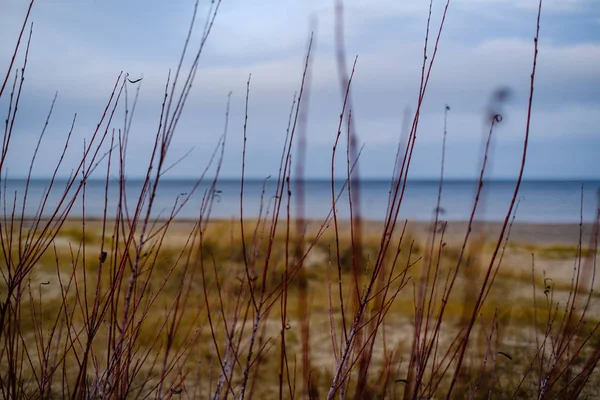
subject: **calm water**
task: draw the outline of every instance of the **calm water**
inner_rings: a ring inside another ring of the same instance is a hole
[[[578,222],[582,209],[584,221],[593,221],[597,204],[597,192],[600,187],[600,181],[524,181],[520,191],[521,202],[517,214],[517,221],[532,222]],[[413,180],[408,182],[400,213],[400,219],[431,220],[436,204],[438,187],[438,181]],[[467,220],[473,204],[476,186],[475,181],[445,181],[441,205],[445,212],[442,218],[448,220]],[[477,213],[477,220],[499,221],[504,219],[514,188],[514,182],[504,181],[489,181],[484,184],[484,194]],[[362,180],[361,185],[360,207],[364,218],[372,220],[384,220],[388,202],[390,183],[383,180]],[[212,212],[212,218],[223,218],[240,217],[240,182],[236,180],[222,180],[217,183]],[[331,208],[331,184],[327,181],[312,180],[305,183],[305,216],[309,218],[324,218]],[[184,180],[165,180],[160,183],[153,210],[153,216],[168,216],[176,201],[181,201],[181,194],[190,192],[195,182]],[[105,182],[101,181],[89,181],[86,187],[85,202],[85,214],[90,217],[99,217],[103,214]],[[244,217],[258,217],[264,181],[250,180],[245,182],[244,201]],[[9,179],[1,189],[2,202],[6,194],[6,212],[10,213],[16,193],[17,210],[21,210],[25,181]],[[33,180],[30,185],[25,211],[26,216],[32,216],[38,209],[49,182],[44,180]],[[209,181],[201,185],[178,214],[178,218],[197,218],[203,196],[207,193]],[[143,183],[138,180],[129,180],[126,187],[129,209],[133,211]],[[49,195],[45,215],[56,205],[65,186],[65,181],[58,181]],[[114,181],[109,183],[108,202],[108,215],[115,215],[119,182]],[[267,181],[263,203],[265,211],[272,202],[275,192],[275,181]],[[343,194],[337,206],[340,217],[349,217],[347,194]],[[72,209],[71,216],[82,216],[82,202],[80,198]],[[580,208],[582,184],[583,188],[583,209]],[[295,209],[292,195],[292,216]],[[341,183],[335,186],[341,188]]]

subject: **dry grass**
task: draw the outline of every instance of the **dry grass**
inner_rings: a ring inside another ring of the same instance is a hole
[[[238,223],[230,221],[212,221],[206,225],[206,239],[202,245],[202,260],[211,266],[204,279],[199,274],[187,281],[193,293],[187,301],[186,309],[195,311],[181,314],[178,329],[170,339],[167,331],[157,332],[156,328],[169,319],[170,309],[180,292],[181,273],[176,270],[164,279],[183,253],[185,258],[192,251],[184,246],[190,230],[189,223],[174,223],[160,248],[148,251],[143,257],[152,260],[153,276],[149,281],[146,296],[151,297],[161,288],[149,314],[144,318],[136,338],[136,352],[142,354],[150,352],[158,356],[166,340],[171,340],[173,348],[187,347],[191,356],[177,368],[192,370],[203,378],[217,373],[213,334],[218,344],[227,342],[224,324],[216,325],[212,334],[208,328],[207,310],[230,310],[232,300],[240,297],[245,271],[241,245],[241,230]],[[479,367],[485,355],[481,353],[489,345],[485,325],[497,324],[497,367],[504,390],[509,394],[519,383],[517,377],[527,369],[535,344],[532,333],[535,314],[540,315],[536,328],[542,333],[549,322],[540,317],[548,312],[548,295],[557,303],[564,304],[569,293],[569,281],[552,280],[551,293],[543,294],[544,278],[539,273],[535,280],[537,305],[532,302],[531,271],[515,265],[504,265],[499,272],[489,296],[480,311],[480,326],[472,340],[471,368]],[[81,300],[80,288],[72,287],[66,290],[60,286],[73,275],[82,277],[84,267],[87,271],[85,283],[78,281],[79,287],[93,287],[98,279],[96,262],[92,260],[83,264],[72,256],[73,249],[82,246],[78,221],[69,221],[65,224],[67,235],[59,231],[52,249],[44,253],[29,274],[25,287],[19,334],[34,343],[36,330],[50,330],[63,313],[63,295],[68,305]],[[311,364],[317,392],[322,393],[327,390],[335,360],[331,355],[329,317],[339,318],[341,311],[338,305],[329,310],[329,281],[325,278],[337,261],[333,252],[335,235],[328,229],[316,241],[306,263],[307,293],[310,312]],[[398,345],[395,355],[398,365],[394,375],[397,381],[408,372],[405,360],[410,357],[410,342],[415,316],[415,285],[410,283],[398,295],[390,306],[384,327],[373,348],[371,367],[374,372],[382,371],[386,364],[385,346]],[[265,347],[257,359],[261,366],[257,378],[262,384],[255,389],[255,396],[271,395],[278,391],[276,377],[279,372],[276,343],[281,329],[281,310],[274,308],[263,322]],[[481,276],[482,264],[468,266],[476,272],[461,272],[445,306],[445,327],[439,338],[439,347],[449,346],[459,332],[462,319],[472,306],[462,295]],[[300,314],[299,303],[293,300],[299,293],[298,281],[292,280],[288,287],[286,350],[289,354],[301,354]],[[282,283],[286,237],[278,231],[273,242],[272,257],[273,268],[266,283],[274,287]],[[353,280],[349,257],[350,240],[348,233],[340,235],[342,281],[347,287]],[[461,249],[447,245],[443,247],[439,278],[444,281],[456,264]],[[600,320],[600,314],[591,312],[576,335],[580,340],[586,337]],[[376,257],[378,236],[368,235],[363,238],[366,260]],[[99,329],[94,345],[102,355],[109,332],[105,322]],[[86,226],[87,237],[101,237],[102,221],[87,221]],[[210,392],[210,378],[197,385],[194,378],[185,384],[186,391],[199,390]],[[539,266],[552,259],[541,245],[540,251],[527,247],[535,254]],[[81,313],[74,313],[72,330],[84,329],[85,315]],[[412,266],[408,275],[413,281],[423,273],[424,263],[419,262]],[[407,255],[399,262],[403,265],[408,263],[408,246],[415,241],[407,236],[400,250]],[[100,276],[101,287],[110,287],[111,274],[107,271]],[[98,241],[85,240],[87,251],[100,248]],[[146,364],[141,367],[139,374],[152,376],[152,367]],[[412,258],[422,257],[422,252],[413,246]],[[489,250],[478,252],[479,259],[489,257]],[[595,298],[589,310],[597,310],[600,303]],[[309,245],[314,234],[309,230],[305,242]],[[247,220],[246,231],[259,221]],[[225,319],[234,318],[235,310],[225,313]],[[555,319],[561,319],[564,310],[559,309]],[[208,306],[201,293],[207,290]],[[370,379],[376,384],[377,373],[373,373]],[[522,246],[514,243],[511,248],[521,250]],[[57,266],[56,259],[69,261]],[[440,303],[431,312],[439,313]],[[92,303],[94,297],[90,294],[87,302]],[[247,331],[241,340],[249,340]],[[267,251],[263,244],[258,251]],[[197,335],[191,341],[191,331]]]

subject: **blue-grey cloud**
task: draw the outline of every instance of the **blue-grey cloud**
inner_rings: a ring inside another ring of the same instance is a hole
[[[232,90],[230,125],[223,175],[239,176],[245,88],[248,75],[252,72],[247,173],[257,178],[276,173],[293,95],[299,88],[311,21],[316,21],[308,136],[308,176],[325,177],[330,173],[331,149],[336,133],[342,104],[335,57],[333,1],[224,1],[203,55],[195,83],[172,146],[173,161],[193,147],[194,151],[171,173],[175,176],[195,176],[205,165],[223,130],[226,95]],[[128,154],[128,174],[142,175],[156,130],[168,70],[176,67],[191,17],[193,2],[90,1],[58,0],[34,4],[34,31],[26,82],[8,162],[11,175],[23,176],[55,91],[59,91],[58,100],[35,170],[38,175],[45,174],[58,157],[75,111],[78,115],[74,141],[65,161],[65,175],[77,159],[84,139],[91,136],[121,70],[143,79],[130,145],[136,150]],[[475,177],[480,156],[483,123],[490,95],[499,87],[509,87],[513,96],[503,109],[504,122],[498,127],[493,176],[511,177],[518,168],[520,148],[525,125],[537,1],[483,0],[458,0],[451,4],[421,115],[413,175],[420,177],[437,177],[444,105],[451,104],[447,172],[452,177]],[[532,122],[532,141],[526,173],[531,177],[599,177],[595,155],[599,147],[600,105],[600,6],[592,1],[545,1]],[[416,105],[428,2],[413,0],[407,2],[350,0],[345,1],[347,60],[359,55],[352,94],[356,129],[364,146],[360,173],[373,177],[390,175],[405,109]],[[0,36],[15,39],[28,4],[17,0],[9,0],[0,19]],[[210,0],[200,2],[198,23],[190,49],[197,49]],[[436,35],[443,4],[435,2],[432,19],[432,35]],[[0,65],[7,67],[12,50],[6,45],[0,53]],[[122,106],[113,126],[122,128]],[[7,110],[7,94],[0,101],[1,110]],[[129,86],[130,103],[135,87]]]

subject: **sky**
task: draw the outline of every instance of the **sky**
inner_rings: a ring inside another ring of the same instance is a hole
[[[185,156],[166,176],[173,178],[197,178],[205,169],[223,131],[228,93],[233,93],[221,177],[237,178],[241,172],[246,84],[251,73],[247,133],[246,177],[263,178],[277,173],[293,96],[299,90],[309,35],[314,32],[308,112],[306,178],[330,178],[332,152],[342,107],[342,96],[336,61],[333,0],[223,0],[201,58],[196,77],[171,145],[169,160],[174,162]],[[144,176],[158,125],[164,89],[169,71],[177,66],[194,8],[194,0],[170,2],[154,0],[37,0],[32,11],[33,33],[25,81],[6,164],[9,177],[25,177],[54,95],[59,94],[32,172],[34,177],[46,177],[57,163],[75,112],[77,117],[71,145],[59,174],[68,176],[80,157],[83,144],[92,135],[121,70],[134,79],[143,78],[129,140],[126,173],[130,178]],[[501,109],[503,119],[494,132],[489,178],[514,179],[519,171],[525,129],[537,10],[536,0],[453,0],[450,4],[421,112],[416,144],[409,177],[424,179],[439,178],[445,106],[449,105],[445,170],[446,179],[471,179],[478,175],[490,99],[498,88],[509,88],[510,96]],[[543,5],[529,149],[525,173],[526,179],[600,179],[600,0],[545,0]],[[362,150],[358,167],[361,178],[390,178],[407,111],[414,113],[417,100],[429,2],[422,0],[345,0],[344,5],[346,55],[348,66],[358,56],[352,91],[352,122]],[[4,0],[0,14],[0,75],[4,77],[29,1]],[[190,42],[190,53],[197,50],[211,0],[199,1],[199,22]],[[432,33],[437,33],[445,2],[433,0]],[[345,142],[336,159],[336,171],[343,175],[345,164]],[[123,128],[124,102],[119,107],[111,128]],[[8,113],[9,91],[0,98],[0,112]],[[22,46],[14,68],[20,68],[25,53]],[[136,85],[128,84],[130,106]],[[430,40],[428,53],[431,57],[434,42]]]

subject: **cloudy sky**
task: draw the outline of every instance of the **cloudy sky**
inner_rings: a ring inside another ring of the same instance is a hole
[[[230,121],[222,176],[235,177],[240,175],[245,91],[248,74],[252,74],[248,128],[247,176],[261,178],[276,173],[293,95],[298,90],[311,26],[316,30],[309,105],[307,177],[329,177],[332,150],[342,103],[335,59],[334,0],[224,0],[201,59],[196,80],[171,146],[171,160],[193,151],[169,173],[171,177],[196,177],[204,168],[223,130],[227,94],[232,91]],[[123,0],[38,0],[32,9],[33,35],[26,79],[7,164],[10,177],[26,176],[30,157],[56,91],[59,96],[33,174],[44,177],[57,160],[74,113],[78,114],[73,147],[66,160],[63,174],[68,175],[82,147],[96,126],[120,70],[134,78],[143,77],[138,106],[131,132],[127,174],[132,177],[144,174],[158,122],[164,87],[169,69],[176,67],[194,7],[193,1]],[[478,173],[485,116],[490,97],[497,88],[509,87],[512,95],[502,111],[504,119],[497,131],[491,173],[496,178],[513,178],[518,170],[524,133],[537,3],[533,0],[455,0],[451,3],[422,112],[411,175],[415,178],[435,178],[439,175],[444,106],[450,104],[446,173],[449,178],[472,178]],[[600,2],[596,0],[548,0],[544,2],[529,157],[526,169],[526,178],[600,178]],[[345,0],[347,62],[359,55],[353,90],[353,120],[363,148],[359,172],[365,177],[390,177],[406,109],[415,111],[428,3],[423,0]],[[3,77],[28,5],[25,0],[3,0],[0,15],[0,66]],[[200,24],[190,46],[196,50],[210,0],[199,1]],[[445,2],[435,0],[431,25],[436,31]],[[0,111],[7,113],[8,93],[0,98]],[[123,127],[123,106],[113,127]]]

